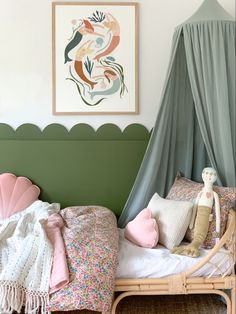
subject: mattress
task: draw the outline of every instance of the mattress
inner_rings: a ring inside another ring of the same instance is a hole
[[[188,270],[197,263],[211,251],[206,249],[201,249],[201,254],[199,258],[194,258],[173,254],[166,248],[158,244],[155,248],[149,249],[140,247],[125,239],[124,234],[124,229],[119,229],[119,255],[118,257],[119,261],[116,274],[116,278],[160,278],[176,274]],[[211,260],[211,262],[206,264],[199,270],[192,275],[195,276],[200,276],[204,277],[211,276],[215,277],[220,275],[231,268],[233,262],[226,249],[221,249]]]

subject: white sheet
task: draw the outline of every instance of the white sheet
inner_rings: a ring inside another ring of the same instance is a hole
[[[169,250],[160,245],[152,249],[148,249],[137,246],[124,238],[124,229],[119,229],[119,262],[116,275],[116,278],[159,278],[179,273],[188,269],[200,261],[205,256],[209,253],[210,250],[201,249],[201,256],[197,258],[193,258],[179,255],[171,254]],[[233,262],[228,257],[225,249],[221,249],[212,259],[212,263],[221,262],[220,268],[215,272],[213,276],[216,276],[229,269]],[[194,276],[201,276],[208,277],[215,268],[214,265],[208,263],[201,269],[194,274]]]

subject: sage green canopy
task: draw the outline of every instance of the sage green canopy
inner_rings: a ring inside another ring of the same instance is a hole
[[[153,194],[157,192],[163,196],[167,194],[178,171],[190,179],[201,182],[201,174],[204,167],[210,166],[216,169],[218,174],[218,185],[229,186],[235,186],[236,155],[235,151],[236,145],[235,124],[236,120],[235,89],[235,23],[233,19],[219,4],[216,0],[205,0],[196,13],[184,23],[176,28],[173,38],[171,55],[157,119],[142,163],[133,187],[119,220],[119,226],[123,227],[139,213],[148,203]]]

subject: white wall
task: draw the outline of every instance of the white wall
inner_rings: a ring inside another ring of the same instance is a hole
[[[160,97],[168,63],[172,36],[175,27],[192,15],[202,2],[202,0],[137,0],[140,4],[139,41],[140,39],[139,52],[140,76],[139,84],[140,94],[140,113],[136,115],[108,115],[66,116],[53,116],[51,106],[51,0],[0,0],[1,5],[0,16],[0,123],[6,123],[15,128],[24,123],[33,123],[42,128],[51,123],[61,123],[69,129],[77,123],[88,123],[96,129],[104,123],[114,123],[122,129],[130,123],[139,123],[144,125],[149,129],[153,128],[158,109]],[[235,11],[235,0],[219,0],[220,4],[233,16]]]

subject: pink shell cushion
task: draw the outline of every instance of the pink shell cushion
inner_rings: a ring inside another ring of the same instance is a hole
[[[40,193],[40,189],[35,185],[33,185],[31,181],[25,177],[17,177],[13,174],[9,173],[4,173],[0,175],[0,219],[4,219],[9,217],[14,214],[26,208],[32,204],[36,200],[37,200]]]
[[[148,248],[152,248],[156,246],[158,242],[159,237],[159,233],[157,224],[156,219],[152,218],[151,211],[149,208],[145,208],[131,221],[129,222],[125,228],[125,238],[137,245],[143,247]]]

